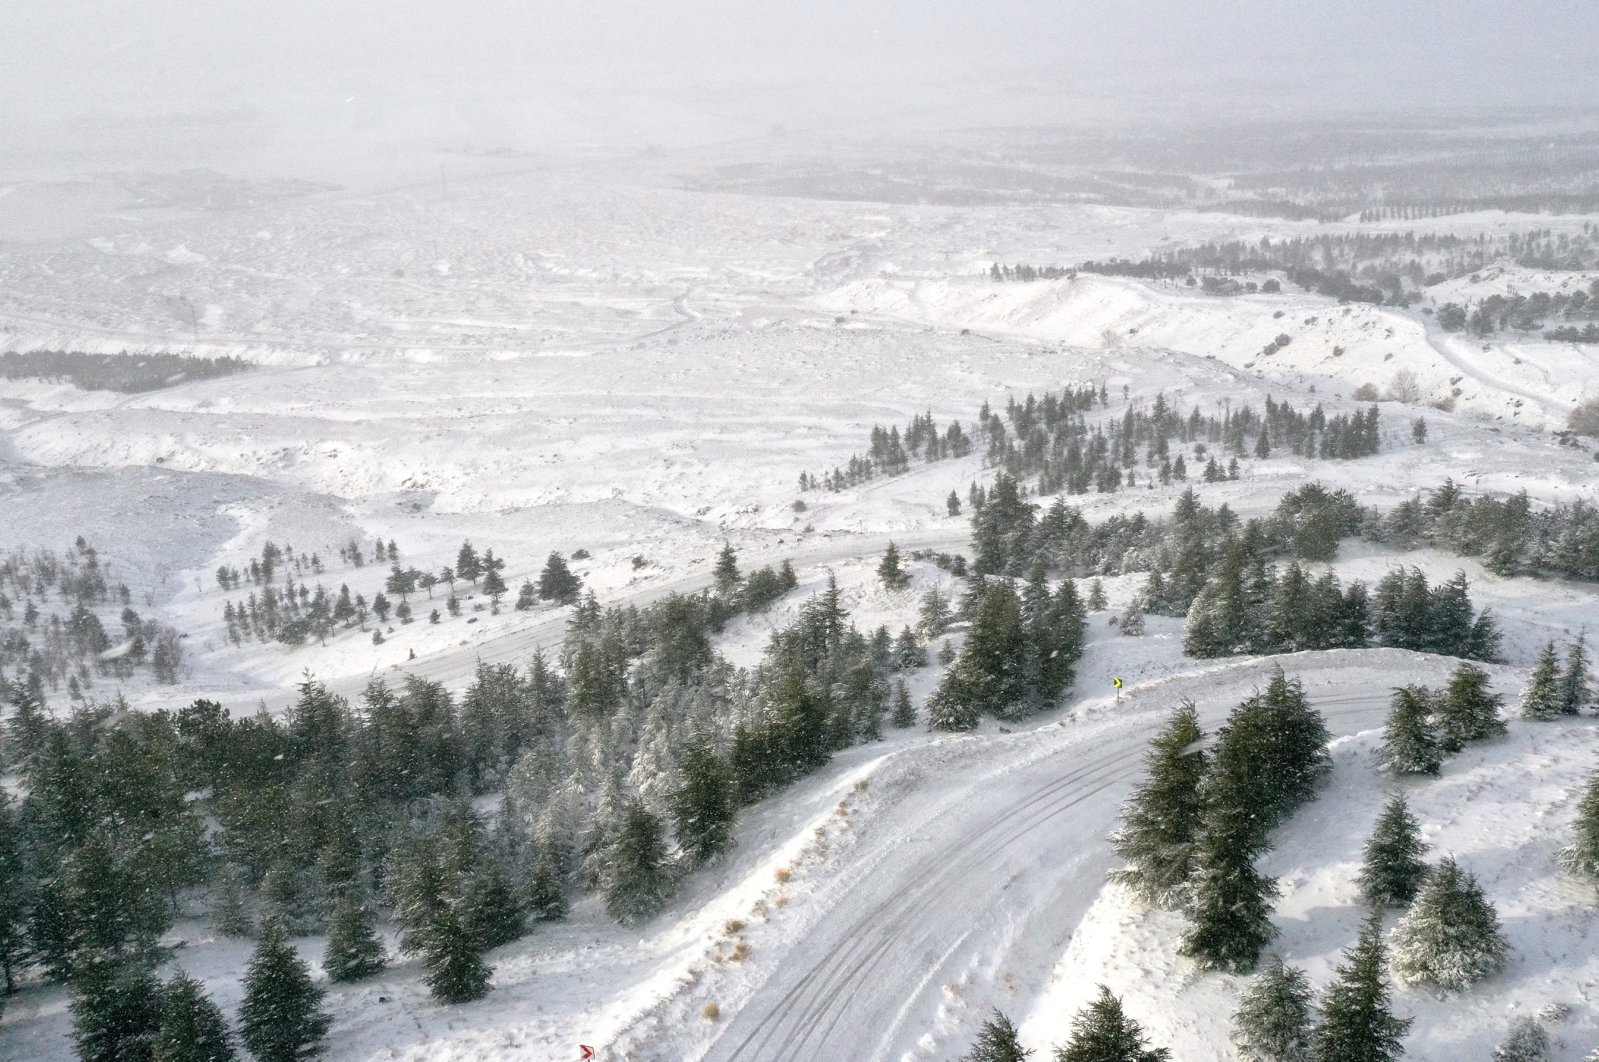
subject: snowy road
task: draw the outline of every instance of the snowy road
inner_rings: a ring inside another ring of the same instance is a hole
[[[913,820],[880,831],[887,839],[840,888],[833,911],[794,946],[732,1018],[704,1057],[715,1060],[886,1059],[926,1056],[927,1043],[917,1050],[939,1005],[973,973],[973,981],[1005,983],[1007,971],[1048,970],[1099,893],[1114,857],[1105,841],[1137,776],[1150,729],[1162,719],[1168,691],[1129,698],[1163,710],[1141,716],[1148,725],[1128,726],[1136,702],[1115,710],[1118,718],[975,741],[991,743],[984,769],[960,784],[939,783],[933,803],[908,802],[898,812]],[[1363,693],[1335,679],[1331,694],[1307,691],[1336,736],[1380,726],[1389,705],[1386,688]],[[1210,733],[1232,705],[1221,699],[1200,706]],[[1029,995],[1043,985],[1017,985]]]

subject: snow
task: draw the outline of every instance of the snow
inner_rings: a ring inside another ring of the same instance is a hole
[[[1421,825],[1430,863],[1448,854],[1476,877],[1496,907],[1511,950],[1506,970],[1458,994],[1422,987],[1393,989],[1394,1013],[1415,1019],[1406,1057],[1426,1060],[1477,1056],[1483,1044],[1499,1043],[1514,1020],[1563,1003],[1571,1016],[1548,1025],[1559,1060],[1581,1060],[1599,1041],[1599,1018],[1588,1003],[1599,981],[1599,950],[1583,945],[1593,931],[1595,890],[1563,873],[1553,860],[1565,840],[1580,792],[1599,759],[1599,732],[1590,720],[1548,724],[1512,721],[1508,738],[1477,744],[1447,761],[1440,778],[1396,780],[1377,771],[1378,730],[1343,736],[1333,743],[1334,773],[1325,791],[1277,832],[1261,866],[1283,887],[1273,918],[1281,933],[1271,947],[1288,963],[1306,969],[1318,991],[1330,981],[1344,949],[1352,945],[1367,914],[1355,884],[1364,842],[1390,793],[1402,792]],[[1245,977],[1201,973],[1175,953],[1184,922],[1179,915],[1144,909],[1118,885],[1104,886],[1055,967],[1048,989],[1032,1002],[1021,1030],[1025,1044],[1040,1047],[1064,1039],[1072,1016],[1103,982],[1122,997],[1129,1013],[1143,1024],[1153,1043],[1176,1046],[1185,1060],[1229,1059],[1229,1022]],[[1418,669],[1417,679],[1439,684],[1435,669]],[[1391,932],[1399,913],[1390,911],[1383,924]],[[1501,671],[1500,692],[1515,688]]]
[[[715,551],[732,543],[744,570],[792,559],[802,586],[768,613],[732,622],[718,646],[741,667],[832,573],[860,626],[914,624],[920,593],[955,582],[930,564],[910,563],[911,588],[886,592],[874,576],[884,546],[969,553],[969,523],[945,515],[944,498],[990,476],[978,457],[939,462],[837,493],[796,491],[799,472],[819,473],[866,449],[869,430],[926,411],[969,427],[981,402],[1104,381],[1114,415],[1159,393],[1205,412],[1266,398],[1347,412],[1356,387],[1414,371],[1426,403],[1458,393],[1453,412],[1383,400],[1384,451],[1365,461],[1248,460],[1239,482],[1193,485],[1205,503],[1256,516],[1311,478],[1384,509],[1451,476],[1473,493],[1527,492],[1536,505],[1594,498],[1592,447],[1558,446],[1549,434],[1599,383],[1592,347],[1441,335],[1420,315],[1291,293],[1218,298],[1120,277],[996,285],[982,275],[991,261],[1071,262],[1209,239],[1256,239],[1354,228],[1212,214],[1032,202],[951,207],[693,190],[708,165],[676,156],[542,167],[383,191],[297,190],[238,209],[116,217],[125,181],[62,185],[7,180],[5,223],[28,240],[0,246],[0,349],[170,350],[249,356],[254,372],[129,397],[34,381],[0,381],[0,545],[68,546],[80,532],[140,595],[139,611],[187,631],[187,673],[175,689],[132,684],[123,693],[144,709],[212,695],[237,714],[281,705],[307,669],[348,695],[373,676],[425,675],[460,689],[480,660],[518,662],[561,639],[566,609],[494,612],[474,593],[457,619],[397,625],[380,647],[362,630],[300,648],[225,644],[215,567],[246,564],[268,539],[322,557],[324,584],[374,596],[387,566],[343,567],[336,552],[349,538],[397,540],[404,565],[438,570],[466,537],[506,558],[511,591],[559,550],[606,604],[636,604],[708,586]],[[1194,698],[1210,728],[1278,662],[1300,677],[1338,736],[1329,788],[1278,832],[1266,868],[1284,881],[1279,948],[1323,984],[1359,920],[1350,880],[1360,844],[1391,781],[1374,774],[1371,754],[1393,685],[1442,681],[1450,662],[1383,649],[1205,662],[1181,656],[1181,621],[1153,616],[1139,639],[1108,626],[1143,580],[1110,577],[1069,704],[1028,724],[951,737],[896,731],[744,814],[727,860],[695,875],[662,915],[639,929],[617,928],[594,901],[494,954],[495,992],[458,1009],[432,1004],[409,961],[364,986],[332,988],[331,1058],[567,1058],[586,1042],[617,1058],[945,1059],[960,1054],[992,1005],[1007,1010],[1040,1051],[1063,1037],[1072,1013],[1102,980],[1178,1059],[1222,1058],[1237,979],[1196,974],[1175,957],[1176,920],[1138,909],[1105,882],[1110,832],[1151,732],[1182,696]],[[1453,758],[1439,780],[1403,784],[1432,844],[1478,874],[1512,935],[1511,967],[1453,1001],[1403,989],[1413,1059],[1477,1056],[1518,1016],[1564,1001],[1573,1014],[1550,1028],[1571,1060],[1599,1042],[1591,895],[1552,868],[1581,778],[1598,760],[1592,719],[1532,727]],[[1347,581],[1414,564],[1436,580],[1463,569],[1506,633],[1496,688],[1512,700],[1543,642],[1599,625],[1592,586],[1496,577],[1468,558],[1345,542],[1333,567]],[[7,1006],[0,1056],[68,1058],[64,992],[28,989]],[[179,959],[231,1013],[245,948],[184,921]],[[1071,499],[1091,521],[1133,511],[1169,514],[1183,484]],[[1486,214],[1371,227],[1474,231],[1577,227],[1585,220]],[[1547,283],[1506,270],[1433,291],[1456,299]],[[56,204],[61,239],[37,239],[27,204]],[[919,703],[939,678],[933,666],[907,680]],[[186,203],[215,181],[170,185]],[[1426,417],[1428,443],[1410,443],[1408,421]]]

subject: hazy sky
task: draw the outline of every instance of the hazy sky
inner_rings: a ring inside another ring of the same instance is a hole
[[[1180,117],[1198,101],[1248,93],[1306,110],[1393,103],[1435,106],[1593,101],[1599,98],[1599,4],[1591,0],[1158,0],[573,0],[0,0],[0,133],[26,127],[25,147],[72,140],[71,119],[250,106],[281,130],[380,129],[386,137],[428,129],[462,137],[518,120],[518,107],[560,115],[562,136],[582,136],[585,124],[626,115],[626,132],[647,134],[651,121],[678,121],[682,111],[656,104],[732,84],[782,87],[741,97],[743,107],[770,106],[774,122],[812,102],[867,115],[879,102],[900,107],[924,89],[933,100],[969,84],[1002,85],[1012,80],[1110,99],[1137,92]],[[613,111],[594,103],[596,90],[616,85],[636,91]],[[583,89],[583,107],[561,112]]]

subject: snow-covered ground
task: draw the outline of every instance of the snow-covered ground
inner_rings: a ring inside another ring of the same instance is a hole
[[[925,412],[970,426],[978,405],[1072,384],[1105,383],[1114,415],[1157,394],[1204,411],[1275,399],[1352,410],[1355,388],[1411,370],[1422,386],[1420,403],[1382,402],[1383,453],[1354,463],[1252,458],[1239,482],[1194,485],[1205,502],[1256,516],[1312,478],[1385,508],[1450,476],[1473,492],[1526,492],[1539,504],[1595,498],[1592,450],[1552,439],[1572,406],[1599,390],[1593,347],[1443,336],[1418,315],[1292,293],[1215,298],[1170,285],[1107,277],[997,285],[981,274],[991,260],[1069,262],[1209,239],[1259,239],[1351,226],[1040,202],[956,208],[685,191],[672,160],[642,160],[604,172],[561,166],[381,193],[314,192],[169,221],[89,222],[61,238],[0,247],[0,349],[180,350],[257,359],[256,371],[135,396],[80,392],[58,383],[0,381],[0,545],[66,547],[82,533],[141,596],[141,608],[188,633],[186,675],[176,689],[133,684],[124,692],[145,708],[213,695],[239,714],[282,701],[306,669],[349,693],[373,675],[423,674],[460,687],[480,660],[520,662],[561,638],[563,609],[491,613],[477,594],[459,619],[398,625],[381,646],[358,630],[301,648],[226,644],[215,567],[246,564],[268,539],[326,560],[322,583],[373,596],[387,567],[338,564],[343,542],[396,539],[405,565],[438,570],[466,537],[506,558],[512,590],[559,550],[607,604],[702,588],[724,540],[748,568],[792,558],[802,589],[768,616],[736,621],[721,646],[735,664],[753,664],[771,629],[833,572],[862,626],[912,622],[918,592],[949,578],[921,563],[913,592],[885,593],[872,576],[883,547],[967,551],[968,522],[945,515],[944,497],[990,475],[974,455],[836,493],[797,491],[800,472],[822,473],[867,448],[869,430]],[[447,1009],[430,1002],[412,963],[332,995],[331,1058],[566,1058],[591,1043],[615,1058],[948,1058],[958,1055],[991,1005],[1006,1009],[1040,1050],[1057,1039],[1097,980],[1125,994],[1129,1010],[1180,1059],[1222,1058],[1235,979],[1196,975],[1173,957],[1173,924],[1104,886],[1109,832],[1151,730],[1180,697],[1193,697],[1212,726],[1274,661],[1197,662],[1181,657],[1179,623],[1153,616],[1143,639],[1118,637],[1100,612],[1069,704],[1021,728],[948,738],[908,731],[838,756],[830,768],[747,813],[729,859],[695,876],[662,916],[636,931],[615,927],[594,902],[494,955],[496,989],[485,1002]],[[1441,780],[1406,786],[1432,843],[1481,875],[1517,945],[1511,968],[1453,1005],[1407,990],[1399,1009],[1417,1016],[1410,1057],[1451,1058],[1549,1001],[1574,1008],[1556,1032],[1572,1060],[1599,1042],[1589,895],[1550,869],[1582,773],[1599,764],[1592,720],[1533,727],[1452,760]],[[1284,657],[1339,736],[1333,783],[1281,832],[1267,866],[1285,882],[1280,949],[1322,982],[1356,925],[1349,867],[1384,791],[1370,751],[1393,685],[1442,680],[1444,661],[1366,649]],[[1599,628],[1599,597],[1592,586],[1496,578],[1473,562],[1432,551],[1399,554],[1346,542],[1335,567],[1345,579],[1413,563],[1438,578],[1463,568],[1506,632],[1498,690],[1513,696],[1543,641]],[[6,1009],[0,1057],[57,1058],[69,1053],[64,993],[29,990]],[[181,961],[232,1009],[241,951],[193,927]],[[1087,517],[1169,512],[1180,486],[1073,498]],[[1582,225],[1583,220],[1467,215],[1396,227],[1473,231]],[[1486,273],[1463,298],[1543,280]],[[1105,580],[1113,609],[1125,604],[1142,579]],[[1428,442],[1410,442],[1409,420],[1426,417]],[[937,679],[931,668],[911,686],[919,700]]]

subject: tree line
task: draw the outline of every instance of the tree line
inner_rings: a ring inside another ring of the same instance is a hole
[[[43,703],[48,693],[64,690],[73,702],[89,697],[99,679],[125,680],[144,669],[158,684],[175,685],[181,674],[184,656],[181,632],[153,618],[141,615],[132,607],[133,593],[124,582],[112,585],[110,567],[81,535],[72,549],[61,555],[47,549],[13,550],[0,558],[0,691],[11,688],[11,697]],[[121,604],[113,622],[109,616]]]
[[[832,581],[776,631],[758,667],[735,671],[712,647],[711,636],[736,614],[770,605],[797,585],[790,565],[741,572],[733,549],[723,547],[710,591],[635,607],[602,608],[591,593],[576,604],[557,655],[537,654],[526,668],[484,663],[461,695],[413,675],[396,690],[375,679],[353,704],[307,678],[287,714],[235,717],[213,701],[139,714],[118,703],[82,705],[62,716],[14,699],[0,751],[19,781],[19,802],[0,817],[0,957],[9,990],[42,978],[71,986],[77,1034],[85,1058],[138,1057],[162,1036],[169,1002],[183,1022],[227,1030],[194,985],[178,976],[162,986],[154,978],[175,956],[164,942],[178,919],[204,915],[217,933],[257,938],[238,1033],[260,1057],[292,1057],[327,1031],[315,984],[287,942],[311,932],[329,935],[321,965],[333,981],[365,977],[393,961],[376,930],[385,923],[400,931],[401,954],[416,956],[434,997],[450,1003],[478,997],[493,983],[489,951],[564,913],[579,894],[597,893],[615,918],[632,924],[652,918],[690,872],[727,850],[739,810],[826,764],[834,752],[917,720],[899,672],[926,664],[924,641],[911,631],[858,630]],[[497,813],[480,814],[473,800],[499,793]]]
[[[33,350],[24,352],[10,351],[0,352],[0,379],[24,379],[65,380],[82,390],[106,390],[124,393],[143,393],[197,380],[213,379],[246,371],[254,367],[249,361],[229,356],[213,357],[167,353],[135,354],[106,354],[56,350]]]

